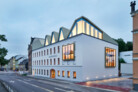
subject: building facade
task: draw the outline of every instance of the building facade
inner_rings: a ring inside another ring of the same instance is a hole
[[[75,20],[70,30],[66,29],[67,28],[62,27],[59,29],[59,33],[55,32],[52,32],[52,35],[46,35],[45,40],[45,46],[34,50],[32,52],[32,75],[36,76],[40,76],[65,80],[74,81],[80,81],[78,82],[84,81],[102,79],[106,78],[117,77],[118,75],[118,44],[109,36],[104,32],[97,26],[89,20],[83,16]]]
[[[39,48],[44,46],[44,39],[40,38],[32,38],[31,36],[31,40],[29,45],[28,46],[28,70],[31,75],[32,73],[32,50]]]
[[[136,1],[132,2],[131,2],[130,6],[131,4],[131,15],[133,19],[133,32],[132,30],[133,36],[133,78],[134,90],[137,90],[138,92],[138,10],[135,10]]]

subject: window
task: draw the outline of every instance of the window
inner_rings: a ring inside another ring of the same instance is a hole
[[[49,53],[47,48],[47,50],[47,56]]]
[[[40,56],[40,50],[39,52],[39,58]]]
[[[60,58],[58,58],[58,65],[60,65]]]
[[[64,32],[60,31],[60,40],[59,38],[60,41],[64,39],[63,33]]]
[[[58,69],[58,76],[60,76],[60,71]]]
[[[50,54],[52,54],[52,48],[50,48]]]
[[[108,68],[112,67],[115,67],[116,65],[116,50],[111,48],[106,47],[105,50],[105,67],[110,67]]]
[[[63,49],[62,58],[64,61],[72,60],[76,59],[74,57],[74,44],[67,44],[69,45],[65,45],[61,48]]]
[[[90,28],[88,23],[86,23],[86,34],[89,35],[89,30]]]
[[[40,64],[40,59],[39,61],[39,66]]]
[[[38,56],[38,51],[37,53],[37,58]]]
[[[67,77],[70,78],[70,71],[67,71]]]
[[[52,59],[50,59],[50,65],[52,65]]]
[[[66,76],[65,75],[65,72],[63,70],[62,72],[62,77]]]
[[[43,60],[41,60],[41,65],[43,65]]]
[[[41,56],[43,56],[43,51],[41,51]]]
[[[38,59],[37,61],[37,66],[38,64]]]
[[[56,52],[56,50],[54,46],[54,55]]]
[[[36,68],[35,70],[35,75],[36,73]]]
[[[56,61],[54,57],[54,65],[56,65]]]
[[[72,35],[75,36],[77,34],[76,31],[76,26],[75,26],[72,31]]]
[[[47,58],[47,65],[49,65],[49,60]]]
[[[46,75],[45,71],[46,72],[44,69],[44,75]]]
[[[73,78],[76,78],[76,72],[74,70],[73,74]]]
[[[38,73],[38,68],[37,70],[37,75]]]
[[[40,73],[40,68],[39,70],[39,75]]]
[[[95,29],[95,37],[97,38],[98,37],[97,33],[99,32]]]
[[[43,75],[43,70],[41,68],[41,75]]]
[[[53,33],[52,42],[53,43],[55,43],[55,38]]]
[[[49,71],[47,69],[47,75],[49,75]]]
[[[44,65],[46,65],[46,60],[44,58]]]
[[[46,54],[45,49],[44,51],[44,57]]]
[[[58,46],[58,53],[60,53],[60,46]]]
[[[102,34],[103,33],[99,32],[99,39],[102,39]]]

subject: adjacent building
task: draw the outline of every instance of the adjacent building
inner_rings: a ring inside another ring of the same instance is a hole
[[[32,38],[31,36],[31,40],[29,45],[28,46],[28,63],[29,73],[32,73],[32,50],[39,48],[44,46],[44,42],[45,40],[41,38]]]
[[[122,51],[124,52],[120,52],[120,58],[119,56],[120,60],[122,58],[125,62],[126,63],[121,63],[121,74],[126,74],[124,75],[128,74],[126,75],[132,75],[133,73],[133,58],[132,60],[133,56],[133,51]]]
[[[19,70],[19,66],[20,62],[21,62],[28,57],[24,56],[25,55],[17,55],[12,57],[11,57],[9,61],[8,66],[7,66],[9,70]]]
[[[136,1],[132,2],[131,1],[130,7],[131,5],[131,15],[133,19],[133,31],[132,29],[133,37],[133,78],[134,90],[137,90],[138,92],[138,10],[135,10]]]
[[[53,31],[51,35],[46,35],[45,38],[44,46],[43,47],[32,50],[32,75],[36,76],[40,76],[65,80],[74,81],[80,81],[78,82],[84,81],[102,79],[106,78],[117,77],[118,75],[118,46],[117,42],[113,40],[113,39],[97,26],[87,18],[83,16],[75,20],[70,30],[64,27],[61,27],[58,32]]]
[[[22,71],[27,71],[28,69],[28,59],[24,59],[21,63],[20,61],[19,68],[19,70]]]

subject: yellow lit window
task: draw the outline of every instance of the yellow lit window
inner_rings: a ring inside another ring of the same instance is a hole
[[[76,34],[76,25],[73,29],[72,34],[74,37]]]
[[[76,78],[76,72],[74,70],[73,74],[73,78]]]
[[[62,72],[62,77],[66,76],[65,75],[65,72],[63,70]]]
[[[63,34],[63,32],[61,30],[60,36],[60,40],[63,40],[64,39]]]
[[[82,19],[82,33],[85,33],[85,23]]]
[[[99,32],[99,39],[102,39],[102,34],[103,33]]]
[[[58,71],[58,76],[60,76],[60,71]]]
[[[46,45],[48,45],[48,40],[46,38]]]
[[[55,39],[54,34],[52,38],[52,43],[55,43]]]
[[[70,78],[70,71],[67,71],[67,77]]]
[[[105,57],[106,59],[105,63],[106,67],[115,67],[116,65],[116,50],[114,49],[109,48],[105,48],[106,53]]]
[[[81,34],[82,32],[82,20],[77,23],[78,25],[77,24],[78,30],[77,28],[78,34]]]
[[[99,37],[97,35],[97,30],[95,28],[95,37]]]
[[[91,36],[94,36],[94,30],[93,32],[94,29],[91,25]]]
[[[75,56],[74,55],[74,44],[68,44],[70,45],[66,45],[62,46],[62,52],[63,50],[62,55],[62,57],[63,61],[68,60],[66,61],[70,60],[74,60]]]
[[[86,34],[89,35],[89,25],[90,24],[86,23]]]

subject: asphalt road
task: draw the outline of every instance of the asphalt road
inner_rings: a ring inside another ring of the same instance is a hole
[[[55,79],[55,81],[47,79],[43,80],[44,79],[36,79],[27,77],[23,77],[18,75],[14,73],[2,73],[4,74],[0,74],[0,80],[4,81],[5,82],[9,85],[16,90],[18,91],[16,92],[112,92],[110,91],[99,89],[93,88],[80,86],[76,84],[70,82],[56,81]]]

